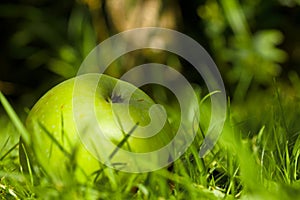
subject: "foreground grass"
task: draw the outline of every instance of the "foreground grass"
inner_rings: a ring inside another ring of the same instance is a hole
[[[299,162],[300,148],[299,126],[297,121],[300,115],[299,102],[297,95],[288,91],[281,92],[277,87],[269,95],[255,94],[247,101],[240,103],[229,103],[228,110],[228,117],[222,135],[214,149],[203,159],[198,156],[200,146],[203,137],[200,129],[193,143],[181,158],[168,168],[150,173],[125,175],[112,169],[103,167],[103,171],[96,182],[81,183],[75,180],[70,172],[65,181],[54,183],[51,179],[42,173],[34,175],[21,173],[19,162],[18,143],[20,134],[25,134],[19,119],[14,113],[10,105],[5,103],[2,97],[1,103],[9,114],[0,114],[0,199],[162,199],[296,199],[300,194]],[[206,109],[209,105],[201,105],[203,118],[207,116]]]

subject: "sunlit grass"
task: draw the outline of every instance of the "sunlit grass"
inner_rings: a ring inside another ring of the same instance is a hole
[[[66,180],[54,183],[51,178],[41,171],[37,174],[32,175],[21,172],[19,163],[18,142],[22,125],[21,121],[5,98],[1,96],[1,104],[9,114],[2,114],[0,118],[1,129],[0,136],[0,199],[234,199],[238,198],[245,199],[296,199],[300,194],[299,168],[300,145],[299,126],[297,122],[300,111],[296,109],[299,102],[297,98],[289,99],[284,97],[285,93],[280,91],[278,86],[271,93],[259,94],[243,104],[229,103],[227,120],[220,140],[211,152],[204,158],[199,158],[199,148],[203,139],[201,130],[205,130],[205,127],[200,128],[193,143],[184,154],[169,167],[154,172],[141,174],[127,174],[103,166],[95,182],[91,181],[83,183],[75,180],[71,172],[66,175]],[[200,107],[207,112],[209,105],[205,100]],[[173,118],[176,113],[172,113]],[[205,126],[204,122],[201,126]]]

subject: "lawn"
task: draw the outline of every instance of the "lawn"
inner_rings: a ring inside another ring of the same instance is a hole
[[[23,117],[15,114],[11,106],[1,94],[1,103],[7,113],[1,114],[0,173],[1,177],[0,188],[1,199],[237,199],[296,199],[300,194],[299,169],[300,142],[298,118],[300,114],[299,109],[299,98],[291,91],[281,91],[281,85],[274,83],[274,88],[270,91],[266,91],[262,94],[256,94],[241,104],[228,103],[228,116],[222,134],[214,148],[202,159],[199,155],[199,148],[203,140],[203,131],[207,122],[207,114],[209,110],[209,100],[201,101],[201,107],[200,128],[193,143],[181,157],[168,167],[150,173],[134,174],[127,174],[104,166],[98,167],[101,172],[97,178],[83,183],[77,180],[71,173],[65,175],[65,179],[60,182],[55,181],[41,171],[35,174],[25,173],[21,170],[19,159],[19,141],[20,133],[26,134],[23,128]],[[172,116],[177,116],[175,110]],[[297,85],[292,88],[296,91]]]

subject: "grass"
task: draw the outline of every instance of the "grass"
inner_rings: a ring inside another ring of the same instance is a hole
[[[300,195],[299,159],[300,153],[300,128],[298,121],[300,115],[299,100],[296,93],[285,90],[281,90],[281,86],[276,85],[272,90],[262,93],[249,94],[250,99],[242,103],[234,102],[228,104],[228,115],[222,135],[214,149],[205,158],[199,158],[199,148],[203,139],[201,130],[205,130],[206,118],[209,111],[209,102],[205,101],[201,106],[201,127],[193,143],[183,155],[168,168],[149,173],[125,175],[115,170],[103,167],[96,182],[88,182],[82,183],[75,180],[70,172],[65,181],[54,183],[49,177],[41,172],[35,175],[23,173],[20,167],[18,150],[19,135],[26,136],[27,132],[19,117],[1,93],[0,100],[7,114],[1,114],[0,122],[0,199],[161,199],[291,199],[297,199]],[[296,84],[292,87],[297,91]],[[176,113],[172,113],[173,118]]]

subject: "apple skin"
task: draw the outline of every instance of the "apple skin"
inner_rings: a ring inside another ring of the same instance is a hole
[[[30,135],[31,141],[30,145],[24,143],[20,139],[20,162],[24,171],[28,171],[28,161],[24,158],[29,157],[30,162],[37,162],[41,169],[55,181],[60,181],[66,178],[66,174],[71,174],[80,181],[84,181],[94,176],[103,166],[100,162],[91,152],[87,150],[78,133],[78,127],[74,121],[73,98],[77,98],[77,102],[82,105],[82,110],[77,110],[78,114],[87,117],[81,123],[87,123],[80,127],[90,127],[96,124],[89,124],[88,117],[94,116],[85,116],[85,99],[90,98],[94,98],[95,115],[100,126],[105,136],[116,145],[120,144],[124,137],[124,131],[126,134],[132,124],[126,113],[128,104],[130,116],[134,122],[141,126],[145,126],[150,123],[149,110],[151,106],[155,104],[151,98],[141,90],[131,84],[106,75],[101,74],[101,79],[96,87],[96,91],[90,89],[95,79],[99,79],[100,74],[92,73],[76,77],[80,81],[80,93],[74,93],[74,88],[75,78],[64,81],[50,90],[43,96],[39,100],[30,111],[26,121],[26,127]],[[173,139],[174,135],[167,120],[160,131],[156,134],[148,138],[130,137],[121,148],[132,152],[143,153],[154,151],[166,146]],[[124,88],[135,89],[129,101],[125,103],[122,99],[126,91],[115,92],[114,88],[117,82]],[[162,159],[169,159],[169,155],[159,155],[150,162],[155,162]],[[109,153],[105,146],[99,145],[97,151]],[[141,132],[137,127],[136,131],[138,135],[148,134]],[[119,128],[128,126],[126,131]],[[116,154],[115,159],[123,159]],[[117,114],[119,121],[116,121]],[[158,118],[162,117],[159,113]]]

